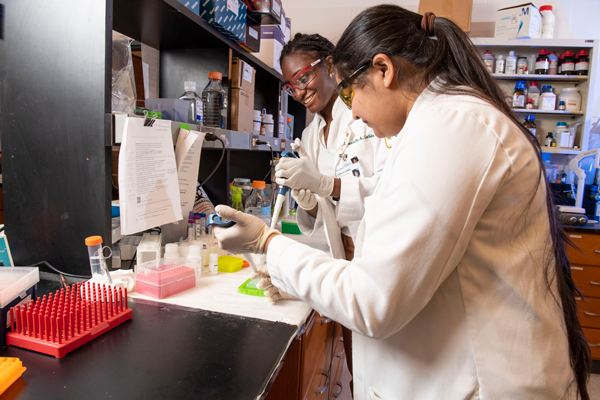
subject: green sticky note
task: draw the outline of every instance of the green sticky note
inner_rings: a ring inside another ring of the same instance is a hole
[[[189,124],[180,123],[179,126],[180,124],[180,128],[184,129],[189,131],[190,129],[191,131],[190,126]]]

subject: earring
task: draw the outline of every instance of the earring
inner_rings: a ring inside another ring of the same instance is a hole
[[[334,78],[333,77],[333,73],[332,71],[329,75],[330,79]]]

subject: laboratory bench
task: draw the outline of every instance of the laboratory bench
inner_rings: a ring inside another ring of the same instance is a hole
[[[128,302],[133,312],[133,318],[59,359],[46,355],[11,346],[0,348],[0,357],[19,357],[27,371],[2,395],[1,399],[99,399],[103,398],[124,399],[176,399],[191,398],[214,399],[254,399],[266,395],[299,328],[293,325],[134,299]],[[59,281],[42,279],[37,286],[37,297],[60,289]]]

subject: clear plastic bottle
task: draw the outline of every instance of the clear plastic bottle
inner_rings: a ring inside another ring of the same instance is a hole
[[[527,93],[527,99],[532,99],[533,107],[537,109],[539,107],[539,103],[540,91],[538,87],[538,83],[535,81],[531,81],[530,84],[529,89]]]
[[[548,56],[550,63],[548,73],[550,75],[557,75],[558,73],[558,57],[554,51],[553,51],[548,54]]]
[[[213,72],[209,72],[209,82],[202,93],[202,98],[204,110],[203,114],[204,118],[204,126],[226,129],[227,127],[227,94],[222,85],[222,73],[211,71]]]
[[[514,51],[510,51],[509,54],[510,55],[506,58],[506,62],[505,73],[511,75],[517,74],[517,58]]]
[[[493,73],[494,71],[494,58],[492,54],[488,49],[484,53],[482,58],[486,69],[489,71],[487,72]]]
[[[245,207],[246,213],[252,214],[262,220],[269,226],[271,221],[271,204],[270,200],[264,193],[265,187],[266,185],[264,181],[253,181],[253,189],[249,197],[247,198]]]
[[[196,92],[196,82],[192,81],[184,81],[184,87],[185,93],[181,95],[179,99],[189,101],[190,105],[188,111],[188,123],[203,126],[203,109],[202,100]]]

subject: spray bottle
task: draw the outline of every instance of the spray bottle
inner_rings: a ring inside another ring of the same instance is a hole
[[[271,229],[275,229],[277,225],[279,214],[282,208],[284,202],[287,196],[288,190],[289,192],[289,187],[285,186],[280,186],[278,190],[277,200],[275,206],[273,213],[271,224]],[[286,151],[281,153],[281,157],[298,158],[294,153]]]
[[[238,211],[243,212],[245,211],[242,202],[242,196],[243,190],[240,188],[236,186],[231,186],[232,196],[232,208]]]

